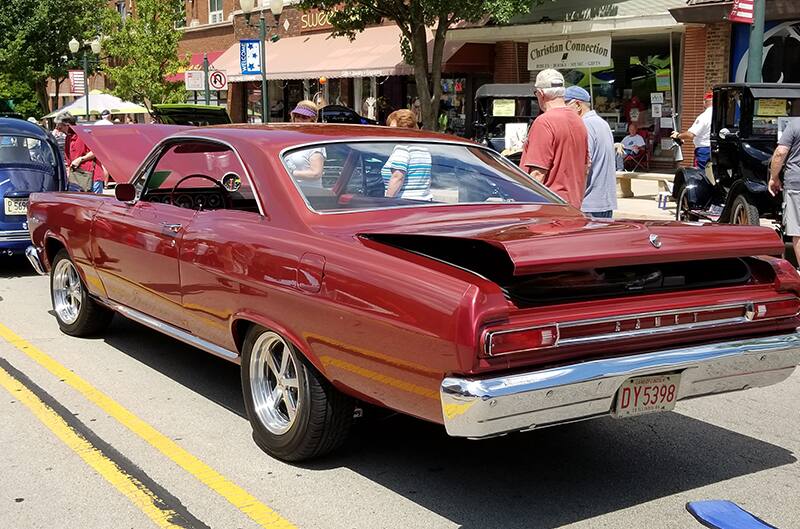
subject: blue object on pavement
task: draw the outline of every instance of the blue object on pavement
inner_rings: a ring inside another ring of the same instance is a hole
[[[712,529],[777,529],[776,527],[765,522],[746,511],[733,502],[725,500],[707,500],[686,503],[686,508],[701,524]]]

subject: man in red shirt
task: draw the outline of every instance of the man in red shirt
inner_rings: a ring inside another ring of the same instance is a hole
[[[96,160],[94,155],[77,135],[72,128],[76,123],[75,117],[66,112],[61,118],[61,122],[67,124],[66,135],[64,147],[66,161],[70,175],[70,182],[79,186],[84,191],[91,191],[95,193],[102,193],[104,186],[104,171],[101,165]]]
[[[580,209],[586,190],[586,180],[588,165],[588,145],[587,130],[580,117],[566,106],[564,98],[565,93],[564,78],[557,70],[548,69],[540,72],[536,77],[535,92],[542,114],[537,117],[530,128],[520,163],[521,168],[573,206]]]

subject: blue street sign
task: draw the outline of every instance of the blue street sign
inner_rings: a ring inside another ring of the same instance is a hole
[[[260,41],[256,39],[246,39],[244,40],[240,40],[240,64],[242,75],[261,75]]]

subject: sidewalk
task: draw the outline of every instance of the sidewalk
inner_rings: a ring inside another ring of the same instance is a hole
[[[659,189],[659,185],[657,181],[638,180],[634,179],[631,182],[634,198],[618,198],[618,208],[614,213],[614,219],[636,219],[659,220],[675,220],[675,202],[670,198],[667,204],[667,209],[662,209],[658,208],[657,200]]]

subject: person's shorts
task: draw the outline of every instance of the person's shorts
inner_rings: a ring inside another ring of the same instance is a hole
[[[791,236],[800,236],[800,190],[784,190],[783,220],[785,230],[785,234]]]

